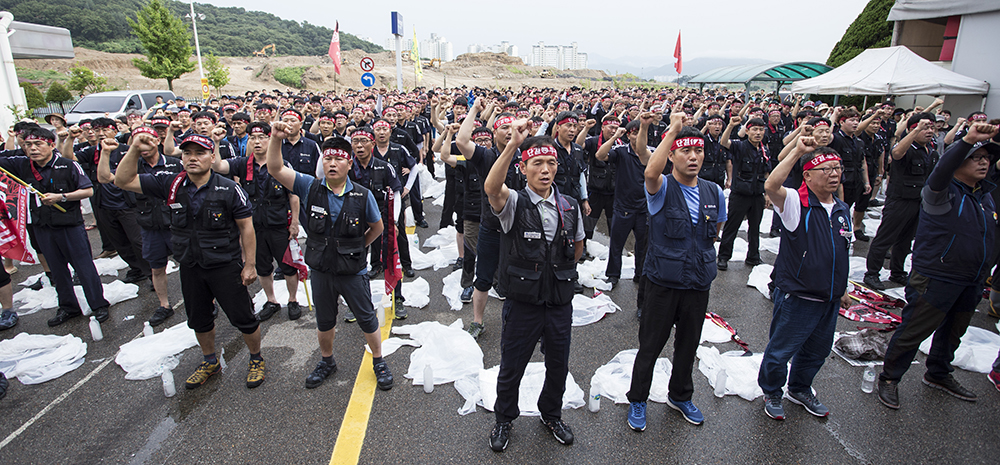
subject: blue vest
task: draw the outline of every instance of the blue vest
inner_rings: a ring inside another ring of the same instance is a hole
[[[789,194],[799,196],[802,208],[798,227],[792,232],[782,226],[779,252],[775,262],[775,284],[781,291],[800,297],[831,302],[839,299],[846,289],[849,271],[848,239],[853,232],[851,218],[848,206],[838,198],[834,197],[835,204],[832,215],[828,216],[827,211],[820,203],[814,193],[798,191]]]
[[[993,263],[988,261],[992,256],[997,219],[995,205],[990,193],[995,187],[991,182],[981,181],[978,188],[974,189],[954,179],[948,187],[952,208],[945,214],[933,215],[921,208],[913,250],[913,269],[926,276],[952,283],[963,285],[981,285],[988,274]]]
[[[698,178],[699,197],[700,201],[698,223],[692,224],[687,202],[678,182],[671,175],[667,175],[665,196],[663,208],[656,214],[650,216],[648,247],[644,269],[645,275],[655,284],[673,289],[708,290],[717,273],[714,242],[717,237],[717,224],[719,208],[718,186],[710,181]]]

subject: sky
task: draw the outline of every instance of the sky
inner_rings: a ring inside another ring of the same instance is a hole
[[[199,0],[221,7],[235,6],[268,12],[283,18],[333,28],[335,21],[339,21],[341,30],[362,37],[370,37],[373,42],[384,47],[386,39],[391,36],[390,13],[396,10],[404,16],[404,38],[411,38],[415,27],[420,42],[435,33],[452,42],[455,55],[465,53],[468,45],[476,43],[490,46],[505,41],[517,46],[519,55],[528,55],[533,44],[566,45],[576,41],[581,52],[618,60],[627,60],[637,66],[660,66],[671,63],[678,30],[681,34],[684,60],[702,57],[751,58],[779,61],[810,61],[825,62],[831,49],[867,4],[867,0],[818,1],[814,0],[707,0],[683,1],[671,0],[622,2],[586,0],[549,2],[514,0],[495,2],[459,0],[436,0],[425,2],[391,0],[350,2],[322,0],[298,0],[286,3],[269,0]]]

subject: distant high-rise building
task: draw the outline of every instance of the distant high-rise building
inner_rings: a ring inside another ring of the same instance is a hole
[[[439,59],[442,61],[449,61],[453,60],[453,46],[451,42],[448,42],[446,38],[438,36],[436,33],[431,33],[429,39],[420,41],[419,48],[420,54],[422,58]]]
[[[565,69],[583,69],[587,68],[587,54],[578,52],[578,42],[572,42],[570,46],[546,45],[543,41],[537,44],[532,46],[532,52],[529,56],[530,60],[529,65],[534,66],[551,67],[562,70]]]

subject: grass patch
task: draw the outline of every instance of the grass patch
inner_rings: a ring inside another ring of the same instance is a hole
[[[68,75],[54,70],[36,70],[19,67],[16,67],[16,71],[18,76],[23,79],[35,82],[40,82],[47,83],[54,81],[66,82],[70,79]]]
[[[506,68],[507,69],[509,73],[517,75],[524,75],[529,74],[528,72],[520,69],[514,66],[507,65]]]
[[[275,80],[284,85],[300,89],[304,87],[303,76],[306,69],[311,68],[308,66],[301,66],[299,67],[293,67],[279,68],[275,69],[273,75]]]

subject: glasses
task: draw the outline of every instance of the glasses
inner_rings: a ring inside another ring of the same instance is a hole
[[[968,158],[971,160],[976,163],[979,163],[985,160],[986,161],[990,161],[990,158],[988,154],[984,154],[986,155],[974,155]]]
[[[844,168],[841,164],[837,166],[817,168],[813,168],[806,171],[822,171],[824,174],[829,175],[842,172]]]

